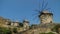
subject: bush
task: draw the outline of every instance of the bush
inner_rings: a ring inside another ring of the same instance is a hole
[[[51,32],[48,32],[50,33],[46,33],[49,34],[55,34]]]
[[[17,33],[17,28],[13,28],[13,32],[16,33]]]
[[[23,23],[19,23],[19,26],[22,27],[23,27]]]
[[[0,28],[0,34],[11,34],[12,33],[9,29],[1,27]]]
[[[47,33],[39,33],[42,34],[55,34],[51,32]]]

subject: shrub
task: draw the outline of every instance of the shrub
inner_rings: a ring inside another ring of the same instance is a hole
[[[11,34],[12,33],[9,29],[2,27],[0,27],[0,34]]]

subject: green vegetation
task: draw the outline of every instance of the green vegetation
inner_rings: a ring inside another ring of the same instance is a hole
[[[51,32],[47,33],[39,33],[42,34],[55,34]]]
[[[9,29],[2,27],[0,27],[0,34],[11,34],[12,33]]]
[[[46,33],[49,34],[55,34],[51,32],[48,32],[50,33]]]
[[[59,24],[55,25],[55,27],[53,29],[53,31],[57,32],[58,34],[58,31],[59,33],[58,28],[60,28],[60,24]]]
[[[22,27],[23,27],[23,23],[19,23],[19,26]]]
[[[17,28],[13,28],[13,32],[16,33],[17,33]]]

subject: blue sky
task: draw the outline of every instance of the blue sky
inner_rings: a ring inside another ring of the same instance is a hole
[[[0,0],[0,16],[4,17],[4,18],[8,18],[15,21],[15,20],[18,20],[18,21],[23,21],[23,19],[28,19],[30,21],[30,24],[34,24],[35,23],[36,24],[40,23],[38,22],[39,20],[38,20],[38,17],[35,17],[37,15],[36,13],[38,13],[33,10],[39,9],[38,7],[39,7],[39,2],[40,2],[40,5],[42,4],[43,0]],[[52,8],[50,9],[53,12],[54,16],[53,16],[53,21],[59,23],[60,22],[60,0],[45,0],[45,3],[48,2],[47,8]],[[35,13],[36,15],[34,15]],[[42,7],[40,6],[40,7]]]

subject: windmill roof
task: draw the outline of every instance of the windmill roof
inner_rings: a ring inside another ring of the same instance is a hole
[[[45,14],[53,15],[53,13],[51,13],[51,12],[47,10],[43,10],[39,16],[39,18],[42,14],[46,15]]]
[[[43,13],[51,13],[47,10],[44,10]]]
[[[53,15],[53,13],[52,13],[48,10],[44,10],[40,13],[43,14],[48,14]]]
[[[26,18],[25,21],[28,21]]]
[[[19,22],[17,19],[15,22]]]
[[[24,20],[22,21],[28,23],[30,22],[26,19]]]

